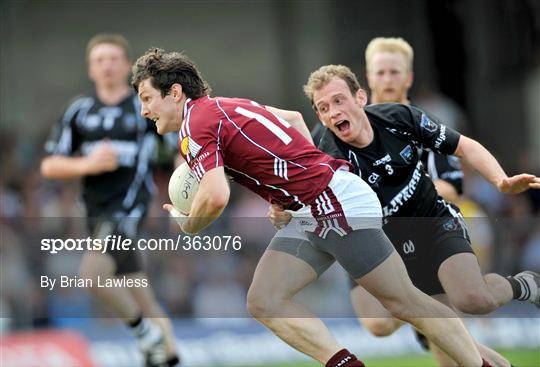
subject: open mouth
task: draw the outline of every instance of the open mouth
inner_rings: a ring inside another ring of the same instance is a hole
[[[345,132],[350,129],[350,123],[348,120],[344,120],[339,122],[334,126],[338,129],[339,132]]]

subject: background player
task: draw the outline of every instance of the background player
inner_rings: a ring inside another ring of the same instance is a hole
[[[115,34],[100,34],[92,38],[87,45],[88,74],[95,87],[92,93],[75,99],[68,107],[50,135],[45,148],[49,155],[42,160],[41,172],[45,177],[55,179],[83,178],[83,196],[88,216],[87,223],[93,238],[104,238],[111,233],[136,240],[141,222],[145,216],[154,190],[150,161],[155,150],[156,134],[153,124],[139,116],[140,103],[129,86],[128,80],[131,64],[129,60],[129,43],[123,36]],[[97,252],[85,252],[80,268],[80,276],[93,279],[94,286],[89,289],[94,296],[114,310],[114,314],[123,320],[135,336],[144,355],[147,367],[164,367],[177,365],[178,359],[171,324],[156,299],[150,287],[115,288],[97,287],[97,277],[103,279],[118,276],[137,278],[148,278],[143,270],[141,254],[135,251],[117,251],[104,254]]]
[[[210,90],[193,63],[180,53],[152,49],[138,59],[134,67],[132,83],[142,102],[142,116],[155,120],[159,134],[180,130],[181,152],[201,182],[189,216],[179,221],[182,231],[196,233],[214,221],[223,211],[229,200],[229,189],[224,170],[237,181],[269,201],[295,211],[306,210],[299,224],[304,226],[317,254],[331,264],[336,258],[353,277],[374,294],[395,316],[413,323],[462,365],[488,365],[480,356],[470,336],[451,311],[412,286],[402,262],[380,229],[380,209],[375,196],[359,178],[344,170],[343,161],[335,160],[317,150],[288,123],[253,101],[229,98],[209,98]],[[291,300],[297,292],[316,279],[317,273],[305,263],[283,251],[275,251],[271,245],[258,264],[248,296],[248,310],[287,343],[328,366],[363,366],[355,357],[340,346],[321,321],[306,308]],[[166,210],[173,211],[173,206],[165,205]],[[304,233],[290,227],[295,233]]]
[[[378,37],[370,41],[365,51],[366,77],[370,91],[370,100],[371,104],[386,103],[393,103],[410,104],[409,91],[413,84],[414,78],[413,65],[414,53],[413,49],[408,42],[401,38],[390,38]],[[438,194],[448,202],[456,202],[462,191],[462,182],[463,174],[460,161],[456,157],[439,154],[433,151],[419,149],[419,155],[425,169],[432,179]],[[376,335],[383,336],[391,335],[402,323],[398,320],[387,318],[365,318],[362,322],[367,329]],[[352,282],[351,299],[355,309],[361,316],[362,300],[367,303],[366,308],[370,305],[369,300],[373,298],[362,288]],[[450,363],[434,348],[434,354],[442,366]],[[419,339],[423,345],[427,347],[425,337],[418,334]],[[367,314],[371,314],[370,310],[365,310]],[[323,127],[319,123],[317,127]],[[322,135],[322,130],[318,133]]]

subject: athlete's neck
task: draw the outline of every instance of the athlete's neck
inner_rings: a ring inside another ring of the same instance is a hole
[[[374,132],[372,127],[367,116],[364,116],[361,123],[359,127],[359,132],[355,140],[350,144],[358,148],[363,148],[371,144],[374,138]]]
[[[126,84],[122,84],[117,86],[96,86],[95,88],[97,97],[103,104],[108,105],[115,105],[119,103],[124,99],[130,94],[130,87]]]

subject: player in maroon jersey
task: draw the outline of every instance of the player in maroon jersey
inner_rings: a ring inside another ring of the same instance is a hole
[[[292,232],[304,231],[317,251],[328,254],[328,261],[337,261],[363,286],[379,299],[394,316],[414,325],[462,365],[473,366],[486,366],[476,348],[472,339],[451,310],[422,293],[412,285],[401,259],[381,229],[381,209],[377,197],[365,182],[350,172],[347,162],[334,159],[317,150],[286,120],[285,111],[261,106],[249,100],[229,98],[210,98],[210,89],[192,62],[180,53],[152,49],[138,59],[133,69],[132,83],[142,102],[142,115],[155,121],[158,132],[180,131],[181,152],[201,182],[190,212],[180,226],[184,232],[196,233],[211,223],[221,214],[228,202],[229,190],[225,173],[271,203],[280,205],[295,212],[299,219],[286,226]],[[248,307],[251,314],[287,343],[327,366],[342,367],[364,366],[354,355],[341,347],[322,322],[305,307],[292,301],[292,297],[316,278],[315,272],[307,264],[291,255],[269,248],[260,260],[248,296]],[[275,301],[269,305],[266,294],[272,294]],[[166,204],[165,209],[171,211],[173,207]]]

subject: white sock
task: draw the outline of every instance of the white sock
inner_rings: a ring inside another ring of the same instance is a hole
[[[138,339],[140,348],[145,351],[149,349],[153,346],[158,343],[163,336],[160,328],[154,323],[147,319],[143,318],[136,326],[132,326],[131,329],[135,337]]]
[[[526,301],[535,301],[538,297],[538,286],[534,280],[534,276],[531,274],[524,273],[526,274],[519,274],[513,278],[518,281],[521,291],[521,295],[517,300]]]

